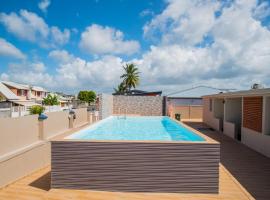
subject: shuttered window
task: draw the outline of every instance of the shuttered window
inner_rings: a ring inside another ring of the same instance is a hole
[[[243,112],[243,127],[245,127],[250,129],[261,133],[262,131],[262,120],[263,102],[263,98],[261,97],[244,97]]]

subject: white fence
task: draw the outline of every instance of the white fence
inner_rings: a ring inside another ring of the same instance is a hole
[[[1,108],[0,111],[0,118],[3,117],[10,117],[14,118],[28,115],[30,114],[29,109],[30,111],[30,107],[22,106],[14,106],[10,108]],[[52,112],[56,112],[66,110],[70,109],[68,108],[70,107],[52,106],[43,106],[45,107],[45,111],[43,112],[47,113]]]

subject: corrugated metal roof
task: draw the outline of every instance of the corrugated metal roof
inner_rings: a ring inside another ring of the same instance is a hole
[[[18,96],[14,94],[11,90],[2,83],[0,81],[0,90],[1,94],[5,96],[6,99],[11,100],[18,100],[19,98]]]
[[[230,92],[222,93],[211,95],[206,95],[202,97],[215,97],[219,98],[218,97],[222,98],[227,97],[234,97],[251,96],[255,96],[270,95],[270,88],[266,88],[262,89],[254,89],[238,91],[234,92]]]

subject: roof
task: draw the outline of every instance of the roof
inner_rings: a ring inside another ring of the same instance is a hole
[[[27,101],[20,100],[16,100],[18,101],[14,100],[10,101],[16,104],[18,104],[24,106],[30,106],[28,107],[36,105],[42,105],[40,104],[39,104],[33,101],[27,100],[29,101],[25,100]]]
[[[11,100],[16,100],[20,98],[16,95],[7,87],[2,83],[0,81],[0,93],[4,96],[5,96],[6,99]]]
[[[199,86],[190,88],[186,89],[183,89],[179,91],[172,93],[168,94],[167,97],[184,98],[201,98],[203,96],[207,95],[221,93],[219,92],[227,90],[225,89],[221,89],[205,86]]]
[[[270,95],[270,88],[266,88],[262,89],[254,89],[238,91],[234,92],[230,92],[222,93],[211,95],[206,95],[202,97],[215,97],[219,98],[220,96],[220,98],[229,97],[234,97],[251,96],[255,96]]]
[[[2,83],[8,86],[19,89],[28,90],[30,87],[30,85],[17,83],[13,82],[6,81],[2,81]],[[42,91],[46,92],[47,91],[43,88],[38,86],[32,86],[32,89],[36,91]]]
[[[11,82],[6,81],[2,81],[2,83],[6,85],[14,88],[28,90],[29,88],[29,86],[22,84]]]
[[[113,93],[113,95],[123,95],[138,96],[143,96],[150,95],[161,96],[162,92],[163,91],[149,91],[151,92],[147,91],[139,90],[134,89],[134,90],[127,91],[123,94]]]

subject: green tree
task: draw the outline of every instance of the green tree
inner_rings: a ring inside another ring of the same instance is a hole
[[[132,63],[130,64],[126,64],[126,66],[123,66],[123,68],[125,72],[122,76],[119,77],[122,78],[123,78],[123,82],[125,85],[128,91],[132,90],[130,89],[132,88],[136,88],[136,87],[139,83],[140,78],[139,77],[139,73],[141,72],[139,72],[137,67]]]
[[[93,91],[80,91],[78,95],[78,99],[85,102],[89,104],[93,102],[95,102],[96,98],[96,93]]]
[[[57,95],[53,95],[49,94],[46,98],[43,99],[43,104],[48,106],[59,105],[60,103],[58,100],[58,99]]]
[[[39,114],[39,115],[44,112],[45,108],[41,106],[37,105],[33,106],[30,108],[30,114]]]
[[[118,94],[124,94],[126,91],[126,87],[124,82],[122,82],[116,87],[118,88],[114,88],[115,93]]]

